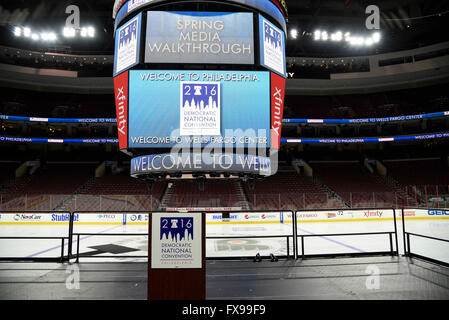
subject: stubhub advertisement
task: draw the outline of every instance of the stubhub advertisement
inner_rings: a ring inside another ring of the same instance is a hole
[[[240,71],[184,71],[162,70],[154,71],[132,70],[129,74],[130,89],[129,96],[129,148],[170,148],[176,145],[207,145],[270,148],[270,72]]]

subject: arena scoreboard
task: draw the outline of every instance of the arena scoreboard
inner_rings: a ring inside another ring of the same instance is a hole
[[[210,173],[245,175],[272,175],[273,158],[280,146],[286,77],[286,63],[285,52],[287,8],[284,1],[254,0],[212,1],[222,10],[210,10],[198,11],[198,7],[182,1],[142,0],[116,1],[114,8],[115,28],[114,82],[117,118],[117,128],[120,150],[133,156],[131,173],[133,177],[150,179],[189,173],[199,174]]]

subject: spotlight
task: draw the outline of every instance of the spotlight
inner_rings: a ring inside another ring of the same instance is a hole
[[[379,32],[375,32],[372,37],[374,43],[378,43],[380,41],[381,37],[381,36]]]
[[[52,41],[56,41],[57,39],[57,37],[55,33],[51,32],[49,35],[49,40]]]
[[[36,41],[40,39],[39,35],[35,33],[34,32],[31,36],[32,40]]]
[[[334,41],[342,41],[343,37],[343,35],[341,31],[339,31],[335,33],[335,38],[336,40]]]
[[[328,39],[328,33],[325,31],[324,30],[321,34],[321,37],[323,41],[327,41]]]
[[[319,39],[320,41],[321,36],[321,32],[322,31],[318,30],[314,32],[314,40],[318,41]]]
[[[43,41],[55,41],[57,38],[56,34],[52,32],[45,32],[41,34],[41,37]]]
[[[19,27],[15,27],[14,30],[14,35],[17,37],[21,37],[22,33],[22,29]]]
[[[93,38],[95,35],[95,30],[94,28],[90,26],[90,27],[87,28],[87,33],[90,38]]]
[[[29,27],[25,27],[23,31],[25,37],[31,37],[31,29]]]
[[[64,27],[63,29],[63,33],[64,37],[68,38],[72,38],[75,37],[76,31],[74,28],[68,27]]]
[[[297,39],[298,33],[297,29],[292,29],[290,32],[290,34],[293,39]]]

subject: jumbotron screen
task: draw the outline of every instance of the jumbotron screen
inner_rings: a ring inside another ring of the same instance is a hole
[[[171,148],[177,145],[206,145],[242,147],[270,148],[271,103],[270,96],[270,72],[260,71],[223,71],[129,70],[129,117],[128,148]]]

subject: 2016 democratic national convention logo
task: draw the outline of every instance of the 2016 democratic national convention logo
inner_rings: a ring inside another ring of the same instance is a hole
[[[153,268],[161,268],[165,269],[180,268],[202,268],[202,232],[201,221],[202,219],[200,215],[172,215],[165,213],[153,213],[152,224],[151,264]]]
[[[169,240],[173,242],[189,241],[193,239],[194,235],[193,228],[193,218],[181,218],[179,217],[173,218],[161,217],[160,234],[160,240]]]
[[[181,82],[180,103],[180,132],[181,136],[194,135],[221,135],[221,93],[220,82]]]
[[[265,32],[264,33],[264,37],[265,45],[272,48],[277,51],[282,49],[282,36],[280,32],[274,28],[268,23],[264,20],[264,28]]]
[[[270,23],[267,20],[263,19],[263,42],[264,49],[263,56],[265,65],[270,68],[279,73],[284,74],[285,72],[284,52],[283,33]]]
[[[139,30],[140,16],[137,17],[129,22],[129,23],[118,30],[118,39],[116,57],[116,68],[115,72],[118,73],[130,67],[138,62],[138,56]]]
[[[160,240],[161,244],[160,251],[160,263],[177,264],[188,265],[193,261],[194,257],[193,253],[194,227],[193,218],[189,217],[188,218],[174,217],[161,217],[160,222]]]

